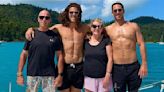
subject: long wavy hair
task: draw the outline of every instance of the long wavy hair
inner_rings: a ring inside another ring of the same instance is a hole
[[[71,20],[70,22],[69,15],[69,9],[72,7],[76,7],[78,9],[79,13],[78,16],[77,25],[78,27],[81,21],[81,15],[82,17],[81,13],[82,15],[82,10],[80,5],[76,3],[70,3],[65,9],[61,14],[60,12],[58,19],[64,26],[69,27]]]

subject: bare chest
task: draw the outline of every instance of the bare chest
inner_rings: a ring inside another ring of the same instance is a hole
[[[83,30],[79,29],[80,30],[72,29],[72,30],[68,28],[62,28],[64,29],[60,30],[60,34],[62,39],[62,41],[67,42],[77,43],[83,41],[83,40],[85,36],[85,32],[84,34]]]
[[[131,29],[133,28],[123,27],[119,27],[121,28],[115,28],[111,30],[110,35],[111,39],[114,40],[135,40],[136,36],[135,30]]]

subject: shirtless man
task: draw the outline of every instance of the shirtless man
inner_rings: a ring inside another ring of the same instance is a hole
[[[90,30],[89,26],[85,24],[81,24],[81,15],[82,11],[80,5],[76,3],[70,3],[66,8],[63,13],[59,16],[59,20],[60,20],[62,24],[57,24],[51,27],[50,30],[57,30],[59,33],[62,39],[64,52],[64,62],[65,60],[64,72],[61,74],[59,75],[63,75],[63,83],[61,87],[59,87],[60,92],[81,92],[82,87],[83,89],[83,84],[84,78],[82,70],[83,70],[83,60],[82,62],[83,54],[83,42],[87,31]],[[26,37],[28,38],[31,33],[30,28],[28,32],[27,30]]]
[[[112,41],[113,54],[114,66],[113,64],[112,76],[113,82],[114,92],[126,92],[126,84],[128,87],[128,91],[131,92],[138,92],[138,90],[141,84],[142,78],[147,75],[147,69],[146,52],[145,47],[144,40],[140,31],[140,30],[139,26],[135,23],[125,21],[124,18],[124,6],[119,2],[115,2],[117,3],[112,4],[112,13],[115,19],[115,22],[112,24],[106,27],[107,33],[110,37]],[[138,43],[140,50],[142,59],[142,63],[140,67],[140,65],[138,62],[136,52],[136,43]]]

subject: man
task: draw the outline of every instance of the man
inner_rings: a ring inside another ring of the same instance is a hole
[[[24,79],[22,74],[23,68],[26,62],[27,57],[28,55],[27,74],[27,92],[37,92],[38,88],[41,83],[42,87],[42,91],[45,92],[55,92],[55,87],[57,87],[61,85],[62,80],[62,76],[58,75],[55,81],[54,82],[55,74],[55,67],[54,60],[55,52],[57,53],[58,59],[58,68],[59,66],[58,72],[61,73],[63,72],[63,61],[62,50],[61,52],[62,46],[60,40],[59,35],[48,29],[48,25],[50,24],[51,20],[51,18],[49,12],[46,10],[41,10],[38,16],[39,27],[35,31],[35,38],[34,38],[30,41],[26,41],[24,47],[24,48],[20,56],[20,59],[18,67],[17,78],[17,82],[19,85],[23,85],[24,83]]]
[[[60,92],[81,92],[81,89],[83,88],[84,78],[82,70],[83,72],[83,60],[82,62],[83,56],[83,48],[84,38],[86,34],[87,31],[90,30],[88,25],[84,24],[81,23],[81,15],[82,11],[80,5],[76,3],[70,3],[62,13],[60,14],[59,19],[60,20],[62,24],[57,24],[51,27],[50,29],[53,30],[57,29],[62,39],[64,52],[64,61],[65,63],[63,75],[63,82],[61,87],[59,87]],[[26,34],[26,38],[27,36],[28,40],[31,34],[31,29],[29,29]]]
[[[146,53],[144,41],[139,27],[136,23],[128,22],[124,20],[124,11],[125,13],[124,6],[119,2],[115,2],[117,3],[112,4],[112,13],[115,19],[115,22],[112,24],[106,27],[107,33],[110,37],[112,41],[113,55],[114,64],[113,66],[112,75],[114,91],[117,92],[126,92],[126,84],[128,87],[128,91],[131,92],[138,92],[139,86],[140,88],[142,78],[147,75],[147,68]],[[142,65],[140,66],[137,59],[136,50],[136,43],[140,44],[139,45],[140,50],[142,59]]]

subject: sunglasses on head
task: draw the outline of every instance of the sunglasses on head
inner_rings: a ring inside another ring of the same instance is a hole
[[[80,12],[76,12],[70,11],[69,14],[78,14]]]
[[[91,25],[92,28],[101,28],[101,25],[93,25],[95,24]]]
[[[48,20],[51,18],[48,16],[40,16],[39,17],[42,21],[45,17],[46,20]]]
[[[121,9],[117,9],[113,10],[115,13],[120,12],[123,10]]]

